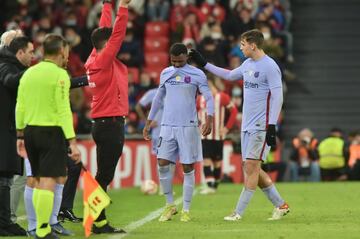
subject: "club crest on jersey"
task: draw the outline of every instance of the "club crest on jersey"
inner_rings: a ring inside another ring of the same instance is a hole
[[[186,83],[190,83],[191,81],[191,77],[189,76],[185,76],[184,81]]]
[[[180,77],[179,75],[175,77],[176,82],[177,81],[180,81],[181,79],[181,75]]]
[[[254,73],[254,77],[257,78],[259,77],[259,72],[258,71]]]
[[[254,72],[255,71],[249,70],[248,72],[249,76],[253,76]]]

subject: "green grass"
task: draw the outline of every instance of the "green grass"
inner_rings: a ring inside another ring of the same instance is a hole
[[[242,186],[238,185],[223,184],[215,195],[202,196],[198,194],[194,197],[191,209],[192,222],[186,223],[181,223],[179,213],[171,221],[163,223],[154,220],[130,232],[125,238],[164,238],[168,239],[185,238],[214,238],[219,239],[236,238],[275,239],[302,238],[310,239],[317,238],[360,238],[360,183],[289,183],[277,184],[279,190],[290,206],[292,212],[279,221],[269,221],[265,220],[271,215],[272,206],[260,190],[257,191],[247,209],[243,219],[238,222],[226,222],[222,220],[224,216],[231,213],[237,202]],[[123,227],[134,221],[140,220],[151,212],[163,206],[165,199],[161,196],[143,196],[138,188],[109,192],[114,203],[107,210],[108,217],[114,226]],[[74,231],[77,235],[69,238],[83,238],[83,230],[80,224],[64,223],[65,227]],[[77,198],[75,211],[78,216],[82,214],[82,200],[80,192]],[[91,238],[116,238],[109,235],[92,235]],[[181,196],[181,187],[176,187],[175,199]]]

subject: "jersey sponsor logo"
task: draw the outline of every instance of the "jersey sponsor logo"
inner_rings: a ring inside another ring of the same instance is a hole
[[[244,83],[244,87],[247,88],[257,88],[260,86],[256,83],[254,83],[249,81],[245,81]]]
[[[171,80],[169,80],[165,83],[169,83],[171,85],[180,85],[185,83],[183,82],[182,82]]]
[[[185,76],[184,80],[186,84],[187,83],[190,83],[191,81],[191,77],[189,76]]]

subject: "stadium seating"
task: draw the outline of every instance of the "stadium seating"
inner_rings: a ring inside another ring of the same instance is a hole
[[[145,63],[146,67],[151,67],[164,68],[168,66],[169,62],[169,57],[168,53],[162,52],[157,52],[153,53],[149,53],[145,54]]]
[[[167,22],[158,21],[156,22],[150,22],[146,23],[145,30],[145,37],[168,37],[169,35],[169,23]]]
[[[128,73],[129,77],[132,77],[132,81],[135,83],[139,83],[139,78],[140,72],[139,74],[139,69],[135,67],[128,67]]]
[[[146,37],[144,41],[144,46],[145,54],[151,52],[167,52],[169,48],[169,38],[165,37]]]
[[[143,71],[149,74],[152,80],[157,84],[159,84],[160,77],[161,71],[165,68],[155,67],[147,67],[143,69]]]

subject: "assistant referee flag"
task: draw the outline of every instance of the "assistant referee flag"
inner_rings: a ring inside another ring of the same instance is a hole
[[[89,237],[91,233],[91,228],[93,223],[98,217],[103,209],[109,205],[111,201],[110,198],[88,171],[84,168],[83,174],[84,186],[83,200],[84,206],[84,217],[83,224],[85,232],[85,237]]]

